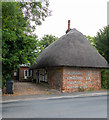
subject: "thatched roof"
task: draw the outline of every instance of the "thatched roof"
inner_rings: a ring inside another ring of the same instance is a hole
[[[83,34],[75,29],[72,29],[66,34],[50,45],[42,52],[37,60],[37,64],[31,66],[30,69],[41,68],[47,67],[60,66],[66,66],[83,67],[89,67],[104,68],[108,67],[108,63],[107,62],[97,51],[86,38]]]

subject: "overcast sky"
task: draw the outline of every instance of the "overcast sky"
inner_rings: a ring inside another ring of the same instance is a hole
[[[96,36],[97,31],[98,31],[107,25],[107,4],[108,0],[49,0],[50,2],[50,4],[49,9],[52,10],[52,16],[46,18],[45,21],[43,21],[41,26],[37,26],[36,31],[35,31],[37,36],[38,34],[39,38],[40,38],[44,36],[44,34],[51,34],[57,36],[55,37],[60,37],[65,34],[66,29],[67,31],[68,25],[68,20],[71,20],[71,28],[75,28],[81,32],[85,35]]]

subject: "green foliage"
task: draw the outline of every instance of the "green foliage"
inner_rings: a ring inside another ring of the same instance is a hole
[[[2,75],[2,79],[1,88],[3,89],[5,86],[6,80]]]
[[[89,88],[88,91],[93,91],[95,89],[93,88]]]
[[[88,91],[92,91],[91,87],[89,90],[88,88]]]
[[[94,37],[92,37],[88,35],[88,36],[85,37],[90,41],[90,43],[94,46],[95,46],[94,39]]]
[[[10,74],[6,74],[8,75],[4,78],[8,81],[12,80],[12,78]]]
[[[2,42],[2,59],[3,65],[2,63],[3,81],[3,85],[2,83],[3,87],[7,76],[12,74],[12,70],[16,70],[19,66],[19,64],[31,63],[32,64],[34,63],[36,58],[38,55],[36,49],[36,48],[38,44],[37,36],[32,33],[35,29],[36,25],[37,25],[41,24],[41,20],[43,20],[49,15],[50,11],[48,10],[49,2],[45,0],[43,0],[40,2],[2,2],[2,7],[1,6],[0,8],[2,8]],[[32,22],[36,23],[33,25],[30,23]],[[1,52],[1,48],[0,50]]]
[[[2,42],[3,50],[2,48],[3,57],[2,55],[3,67],[3,74],[7,72],[7,73],[12,72],[12,70],[17,68],[19,64],[27,63],[29,62],[33,62],[34,58],[33,60],[31,59],[33,56],[33,59],[35,55],[33,51],[35,50],[36,46],[36,36],[34,35],[35,36],[26,35],[24,31],[26,30],[27,22],[23,16],[23,15],[22,11],[20,7],[17,3],[13,3],[9,2],[9,3],[4,2],[3,4],[2,2],[2,15],[3,25],[2,30],[3,28],[2,35]]]
[[[3,79],[6,79],[6,77],[9,73],[11,76],[12,70],[18,69],[20,63],[21,64],[29,63],[33,64],[36,58],[37,54],[35,51],[37,46],[37,36],[32,34],[32,29],[29,22],[30,18],[31,18],[31,20],[36,22],[37,25],[37,22],[35,18],[36,14],[35,15],[36,11],[37,8],[37,21],[39,18],[39,22],[40,21],[42,14],[43,10],[41,12],[41,9],[43,9],[42,2],[28,3],[7,2],[3,2],[2,5],[2,24],[3,22],[2,29],[2,53],[3,71]],[[21,10],[25,8],[25,10],[28,9],[26,13],[24,14]],[[43,17],[47,17],[47,12],[46,10],[44,14],[43,12]],[[40,9],[36,7],[40,6]],[[38,15],[41,14],[40,17]],[[32,18],[30,17],[31,14]],[[46,7],[45,9],[47,9]],[[39,10],[39,14],[38,12]]]
[[[20,6],[23,10],[23,13],[25,17],[28,21],[28,25],[30,29],[31,28],[32,31],[34,31],[36,27],[36,25],[41,25],[42,23],[42,21],[44,21],[46,17],[51,15],[51,11],[48,9],[49,3],[49,1],[47,0],[41,0],[38,2],[39,1],[35,2],[34,2],[31,0],[29,0],[33,2],[19,2]],[[32,22],[30,21],[34,22],[34,25],[30,23]]]
[[[94,44],[94,45],[99,53],[108,61],[109,64],[109,26],[107,26],[102,29],[100,30],[99,31],[96,36],[95,36],[93,40]],[[109,69],[103,69],[101,73],[101,82],[102,88],[104,88],[109,89]]]
[[[108,62],[109,64],[109,26],[104,27],[103,29],[99,30],[99,31],[95,37],[86,36],[87,38],[91,43],[97,50]],[[109,89],[109,70],[107,69],[103,69],[101,73],[101,82],[102,88]]]
[[[105,57],[105,58],[108,62],[109,64],[109,26],[104,27],[103,29],[99,30],[99,31],[95,37],[94,38],[94,43],[96,48],[101,55]]]
[[[102,69],[101,76],[101,80],[102,88],[104,88],[109,89],[109,69]]]
[[[78,88],[78,92],[84,92],[85,90],[83,86],[79,86]]]
[[[41,38],[43,39],[40,39],[38,49],[39,53],[40,52],[50,45],[51,44],[58,39],[58,38],[52,35],[43,35],[45,36]]]

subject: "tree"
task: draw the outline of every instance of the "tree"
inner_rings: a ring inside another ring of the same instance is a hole
[[[21,8],[23,9],[23,13],[25,18],[27,18],[29,30],[29,33],[31,29],[32,33],[35,29],[37,25],[41,25],[42,23],[42,21],[44,21],[46,17],[51,15],[51,11],[48,9],[49,3],[49,1],[47,0],[42,0],[38,2],[21,2],[19,3]],[[31,1],[33,0],[29,0]],[[27,29],[28,31],[28,28]]]
[[[40,52],[50,45],[51,44],[58,39],[58,38],[52,35],[43,35],[45,36],[41,38],[39,42],[39,47],[38,47]]]
[[[99,31],[95,37],[94,38],[94,43],[96,48],[102,56],[106,57],[105,58],[108,62],[109,64],[109,26],[104,27],[103,29],[99,30]]]
[[[102,69],[101,74],[101,86],[104,88],[109,89],[109,69]]]
[[[27,21],[23,16],[22,10],[21,10],[20,6],[16,3],[11,2],[7,3],[5,2],[3,3],[2,4],[2,17],[3,25],[2,30],[3,28],[2,37],[2,44],[3,48],[2,52],[3,54],[2,58],[3,64],[3,75],[7,75],[7,73],[11,74],[12,70],[16,69],[19,65],[20,64],[25,63],[32,62],[30,58],[31,57],[35,58],[34,57],[35,55],[33,51],[35,50],[36,46],[36,36],[33,36],[27,35],[23,32],[26,31]]]
[[[43,18],[40,16],[47,17],[47,12],[45,9],[45,13],[43,13],[43,9],[42,2],[30,3],[5,2],[2,2],[2,23],[3,21],[2,28],[2,59],[3,77],[6,78],[6,76],[11,75],[12,71],[13,70],[17,69],[19,67],[19,63],[20,64],[30,63],[33,64],[36,58],[37,54],[35,51],[38,43],[37,36],[33,34],[32,33],[33,30],[29,21],[30,19],[30,15],[32,16],[31,20],[36,22],[36,24],[39,24],[38,19],[39,21]],[[27,9],[27,12],[25,13],[24,14],[24,9]],[[36,14],[38,16],[37,18],[37,20],[35,19]],[[40,10],[39,8],[38,6],[40,6]],[[22,11],[23,8],[23,13]],[[36,11],[37,8],[37,13]],[[42,11],[40,11],[41,9]]]
[[[103,29],[99,30],[99,31],[95,37],[94,37],[93,41],[95,46],[98,51],[108,62],[109,64],[109,26],[104,27]],[[103,88],[109,89],[109,69],[102,69],[101,76],[101,83]]]
[[[85,34],[86,37],[90,42],[93,46],[95,46],[94,41],[94,37],[88,36],[90,35],[86,36]]]

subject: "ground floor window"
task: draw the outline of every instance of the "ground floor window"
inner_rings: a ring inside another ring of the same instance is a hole
[[[36,81],[41,82],[48,82],[47,77],[47,70],[43,69],[38,69],[40,70],[36,70]]]
[[[32,77],[32,70],[29,71],[29,76]]]
[[[17,72],[14,72],[14,76],[17,76]]]
[[[26,78],[29,77],[29,70],[24,70],[24,79],[28,79]]]

